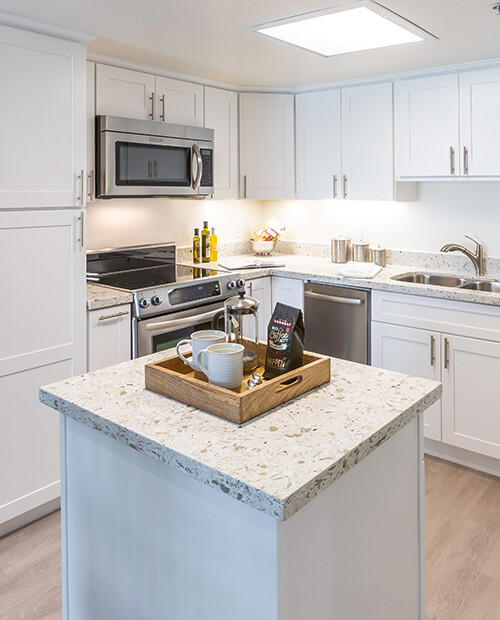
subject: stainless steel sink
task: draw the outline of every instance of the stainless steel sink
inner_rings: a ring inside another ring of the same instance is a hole
[[[469,281],[459,287],[464,289],[480,291],[487,292],[491,292],[500,293],[500,282],[496,281]]]
[[[468,280],[464,278],[453,276],[426,273],[422,272],[415,272],[406,274],[394,276],[391,279],[403,282],[407,282],[419,284],[431,285],[449,287],[456,287],[467,284]]]

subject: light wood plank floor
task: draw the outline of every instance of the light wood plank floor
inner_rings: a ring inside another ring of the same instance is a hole
[[[426,455],[426,532],[427,620],[500,620],[500,479]],[[0,540],[0,620],[57,620],[61,619],[60,554],[60,513],[56,512]]]

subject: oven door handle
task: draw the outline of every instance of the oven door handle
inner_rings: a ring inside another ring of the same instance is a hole
[[[211,320],[221,309],[217,309],[209,312],[179,319],[177,319],[162,321],[147,324],[144,328],[148,331],[155,331],[167,328],[175,328],[207,321]]]

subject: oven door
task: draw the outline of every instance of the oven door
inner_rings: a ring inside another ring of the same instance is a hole
[[[135,321],[135,332],[133,340],[133,359],[157,352],[174,348],[180,340],[187,338],[195,331],[206,329],[211,329],[211,322],[216,313],[224,309],[224,304],[220,302],[216,304],[210,304],[201,308],[192,309]]]
[[[98,197],[143,196],[165,195],[174,196],[197,196],[207,194],[209,188],[201,188],[203,172],[203,160],[207,159],[205,152],[205,144],[213,149],[213,144],[184,139],[139,135],[110,131],[105,131],[100,133],[98,161],[99,165],[98,184],[97,191]]]

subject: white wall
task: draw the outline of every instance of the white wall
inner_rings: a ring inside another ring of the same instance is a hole
[[[418,201],[405,203],[356,201],[268,201],[264,203],[264,220],[274,215],[287,225],[286,239],[308,242],[328,243],[331,237],[342,234],[358,240],[361,226],[365,229],[365,240],[374,245],[379,244],[392,249],[416,250],[436,252],[447,242],[465,243],[464,234],[468,234],[484,242],[490,256],[500,257],[500,182],[479,182],[467,181],[458,183],[432,182],[420,184]]]
[[[191,245],[194,226],[202,228],[204,219],[208,219],[210,227],[215,226],[220,243],[243,239],[249,239],[252,226],[261,221],[262,206],[257,202],[249,201],[181,200],[163,198],[110,200],[99,200],[87,206],[87,248],[95,250],[112,247],[171,241],[176,241],[178,246]]]

